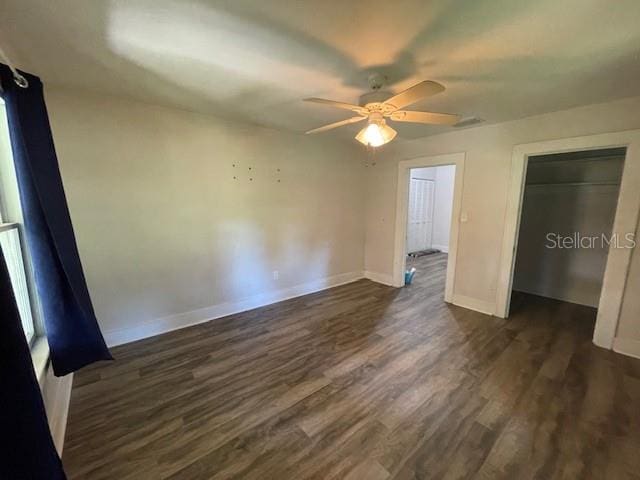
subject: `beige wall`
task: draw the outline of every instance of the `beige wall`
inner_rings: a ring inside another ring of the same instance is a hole
[[[385,147],[374,166],[365,170],[363,152],[356,144],[337,142],[327,136],[310,138],[112,97],[53,89],[46,94],[64,181],[81,254],[97,315],[107,337],[118,342],[149,335],[207,318],[356,278],[363,271],[392,276],[397,170],[398,160],[438,154],[466,152],[462,209],[469,221],[460,225],[455,293],[494,308],[511,156],[515,144],[640,128],[640,98],[583,107],[506,123],[463,130],[412,141],[397,141]],[[624,300],[618,334],[640,343],[640,311],[629,295]],[[627,290],[640,288],[640,258],[634,254]],[[280,272],[280,279],[273,280],[274,269]]]
[[[392,275],[398,161],[416,157],[459,152],[466,152],[462,207],[462,212],[467,214],[468,222],[460,224],[457,266],[454,295],[467,297],[493,311],[496,300],[497,282],[512,152],[514,145],[525,143],[640,128],[640,97],[619,101],[576,108],[505,123],[451,132],[412,141],[400,141],[389,144],[378,163],[367,171],[367,211],[365,269],[381,275]],[[640,312],[634,309],[633,322],[640,322]],[[640,262],[635,254],[635,263]]]
[[[364,158],[358,146],[333,141],[330,137],[311,137],[281,132],[118,98],[52,89],[47,92],[47,102],[67,196],[81,256],[99,322],[109,341],[116,343],[150,335],[186,324],[349,280],[363,271],[364,227]],[[274,280],[273,270],[279,270],[279,280]]]

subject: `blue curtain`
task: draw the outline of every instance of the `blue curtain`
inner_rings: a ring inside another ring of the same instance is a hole
[[[0,75],[6,107],[27,240],[34,268],[34,276],[41,305],[54,373],[58,376],[65,375],[95,361],[112,359],[98,326],[82,269],[67,205],[44,100],[42,84],[38,77],[24,74],[30,85],[23,89],[14,82],[12,73],[7,66],[0,64]]]
[[[20,320],[4,258],[0,251],[0,303],[2,307],[2,317],[0,325],[0,378],[2,383],[0,389],[0,478],[9,480],[62,480],[66,478],[52,440],[38,383],[32,365],[30,353]]]

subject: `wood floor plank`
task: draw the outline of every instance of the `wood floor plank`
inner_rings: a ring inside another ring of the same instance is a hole
[[[364,280],[114,348],[115,362],[89,366],[75,375],[63,461],[70,479],[158,479],[163,480],[280,479],[521,479],[640,478],[640,361],[594,347],[591,340],[595,318],[594,309],[516,293],[510,319],[491,317],[443,302],[447,255],[434,254],[409,261],[418,271],[412,285],[399,290]]]

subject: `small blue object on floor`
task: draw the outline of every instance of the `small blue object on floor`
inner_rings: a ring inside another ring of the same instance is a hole
[[[411,269],[405,272],[405,285],[410,285],[416,272],[416,268],[411,268]]]

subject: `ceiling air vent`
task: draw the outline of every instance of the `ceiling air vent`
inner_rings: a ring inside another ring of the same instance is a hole
[[[466,117],[468,118],[464,118],[455,124],[453,126],[457,128],[473,126],[474,125],[484,122],[484,120],[477,117]]]

